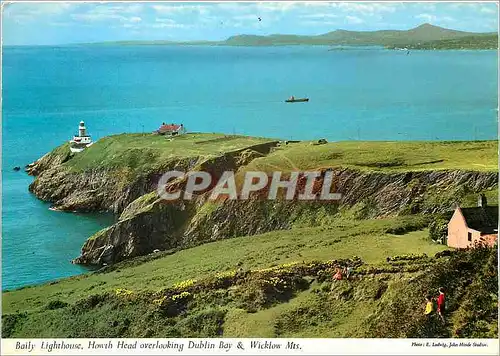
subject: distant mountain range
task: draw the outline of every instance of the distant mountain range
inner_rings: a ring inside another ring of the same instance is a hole
[[[429,49],[436,48],[445,49],[440,41],[453,44],[453,48],[476,48],[497,48],[498,42],[498,34],[493,32],[487,33],[477,33],[460,31],[439,27],[426,23],[409,30],[350,31],[344,30],[337,30],[323,34],[312,36],[275,34],[266,36],[252,35],[240,35],[232,36],[223,41],[193,41],[185,42],[163,41],[126,41],[93,43],[93,45],[118,44],[125,45],[216,45],[239,46],[272,46],[295,45],[335,45],[382,46],[390,48],[397,48],[401,47]],[[461,46],[461,39],[466,39]]]

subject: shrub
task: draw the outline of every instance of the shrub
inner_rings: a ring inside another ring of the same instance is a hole
[[[157,306],[159,311],[166,316],[170,317],[178,315],[186,310],[188,302],[193,299],[193,295],[189,292],[185,291],[180,293],[168,296],[168,294],[153,300],[152,303]]]
[[[459,251],[451,255],[449,259],[438,259],[422,274],[409,281],[402,281],[393,287],[398,291],[393,298],[383,299],[378,311],[372,315],[368,321],[370,325],[368,333],[371,337],[434,337],[497,337],[498,328],[496,327],[498,314],[497,302],[498,290],[498,282],[496,268],[497,255],[495,249],[481,248]],[[427,318],[422,311],[425,306],[425,296],[430,293],[436,296],[438,287],[444,287],[446,291],[446,312],[453,324],[451,327],[442,324],[436,317]]]
[[[63,308],[69,305],[68,303],[59,300],[55,300],[48,302],[45,308],[45,309],[49,310],[53,310]]]
[[[443,218],[435,218],[429,225],[429,238],[434,241],[438,241],[442,243],[446,242],[447,232],[447,225],[449,221]]]
[[[189,288],[193,286],[194,286],[197,281],[194,279],[190,279],[174,284],[173,289],[180,290],[188,289]]]
[[[73,305],[71,309],[72,312],[77,314],[80,313],[84,313],[88,311],[90,309],[92,309],[98,306],[111,299],[111,297],[109,294],[105,293],[106,294],[100,294],[92,295],[84,299],[80,300]]]
[[[278,302],[289,300],[295,291],[306,289],[310,284],[300,276],[284,274],[279,276],[255,276],[247,282],[239,286],[234,292],[235,298],[239,307],[250,312],[254,312],[262,308],[270,306]]]
[[[226,310],[215,308],[209,308],[186,316],[186,317],[179,322],[177,326],[181,332],[182,337],[197,337],[201,338],[212,337],[220,337],[223,332],[223,326]]]
[[[125,289],[119,288],[115,290],[115,294],[118,296],[123,297],[127,297],[133,294],[133,291]]]
[[[22,313],[8,314],[2,316],[2,338],[7,338],[12,337],[10,336],[14,334],[14,332],[17,326],[18,327],[20,323],[27,319],[28,314],[25,312]]]

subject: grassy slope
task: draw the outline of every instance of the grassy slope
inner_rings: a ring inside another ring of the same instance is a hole
[[[217,156],[223,153],[245,148],[252,145],[273,141],[269,139],[231,135],[199,133],[192,133],[177,137],[170,141],[164,136],[149,134],[124,134],[105,137],[99,140],[81,154],[77,154],[65,164],[72,169],[82,171],[97,168],[122,168],[127,167],[132,170],[146,172],[156,165],[159,165],[167,161],[193,157],[206,157]]]
[[[320,145],[314,145],[310,142],[293,143],[280,149],[265,157],[256,159],[245,168],[250,171],[259,169],[269,171],[280,169],[291,170],[303,170],[339,166],[371,171],[375,170],[387,172],[417,171],[450,169],[455,170],[498,171],[498,163],[497,159],[498,145],[497,141],[432,142],[361,142],[352,141],[348,142],[336,142]]]
[[[221,334],[220,325],[224,325],[224,336],[360,336],[376,334],[368,324],[363,324],[368,316],[375,315],[391,323],[392,314],[384,311],[399,305],[396,297],[401,290],[413,294],[405,311],[418,310],[422,292],[414,288],[406,291],[406,278],[414,278],[403,274],[385,280],[375,277],[357,282],[355,291],[343,284],[330,293],[330,284],[315,282],[306,291],[299,291],[287,302],[258,308],[251,313],[236,302],[241,296],[229,297],[230,290],[214,290],[194,301],[192,314],[167,319],[151,309],[151,304],[137,302],[124,303],[102,294],[123,288],[142,293],[153,292],[190,278],[200,279],[237,268],[256,269],[291,262],[348,258],[357,255],[368,263],[381,265],[387,256],[414,253],[425,253],[432,255],[446,248],[429,242],[426,230],[413,231],[403,235],[393,235],[392,231],[410,231],[423,228],[427,222],[420,216],[409,216],[384,220],[340,220],[317,227],[296,227],[291,230],[215,242],[172,254],[162,253],[119,264],[109,272],[80,276],[46,284],[3,293],[2,306],[5,327],[10,336],[150,336],[154,335],[183,336],[215,336]],[[345,166],[363,170],[379,170],[389,172],[416,170],[455,169],[497,171],[497,142],[344,142],[316,145],[306,142],[291,144],[251,163],[247,169],[307,169],[330,166]],[[115,167],[146,149],[155,152],[154,158],[142,161],[135,168],[149,167],[151,162],[171,157],[172,153],[183,155],[219,154],[222,148],[228,151],[264,141],[251,138],[210,141],[204,134],[202,144],[193,144],[200,137],[188,136],[169,142],[162,137],[146,135],[122,135],[111,137],[66,163],[74,169],[85,170],[99,165]],[[474,318],[463,305],[457,305],[453,321],[454,325],[466,324]],[[478,293],[459,286],[455,289],[473,301]],[[380,301],[375,295],[383,284],[388,291]],[[250,288],[245,303],[259,299]],[[441,283],[439,278],[425,285],[433,288]],[[479,283],[473,287],[479,290],[485,286]],[[485,304],[491,303],[486,295]]]
[[[497,255],[495,249],[481,249],[473,251],[462,251],[443,258],[409,255],[401,256],[396,260],[374,266],[361,266],[356,269],[354,281],[331,282],[332,267],[345,261],[285,265],[272,269],[256,270],[247,275],[225,274],[198,281],[189,280],[155,294],[119,289],[106,294],[94,294],[69,305],[62,300],[54,300],[35,310],[4,315],[2,328],[4,337],[244,337],[480,337],[496,337],[498,332],[497,323],[498,312],[497,303]],[[436,294],[439,285],[447,288],[447,321],[443,326],[435,314],[429,321],[423,314],[426,293]]]
[[[278,231],[250,237],[243,237],[206,244],[128,268],[119,268],[109,273],[95,274],[87,276],[79,276],[39,286],[29,287],[4,293],[2,300],[3,313],[7,313],[38,308],[53,300],[72,302],[89,295],[121,288],[136,290],[156,290],[190,278],[199,278],[223,271],[232,270],[239,266],[246,268],[258,268],[295,261],[325,260],[351,257],[357,255],[369,263],[381,261],[388,255],[411,253],[434,253],[443,250],[443,246],[433,244],[426,239],[427,231],[413,232],[407,235],[391,235],[384,232],[399,226],[425,226],[420,218],[405,217],[392,220],[372,220],[358,222],[342,221],[335,226],[314,228],[299,228],[288,231]]]
[[[255,168],[272,170],[276,168],[292,170],[297,169],[301,170],[325,167],[348,167],[364,170],[377,170],[389,172],[452,169],[483,171],[496,171],[498,167],[497,157],[498,147],[497,141],[396,141],[392,142],[378,141],[361,141],[333,142],[321,145],[304,141],[283,146],[265,157],[254,160],[248,167],[249,170]],[[192,133],[169,140],[162,136],[147,134],[124,134],[105,137],[99,140],[86,150],[63,164],[74,170],[81,171],[99,168],[122,168],[127,167],[135,171],[148,171],[153,167],[168,161],[186,158],[209,158],[257,144],[274,141],[273,139],[217,134],[202,134]],[[57,155],[59,151],[66,152],[66,144],[52,151]]]

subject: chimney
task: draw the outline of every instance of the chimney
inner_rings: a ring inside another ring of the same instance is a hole
[[[485,195],[483,194],[482,194],[478,197],[478,201],[477,203],[478,207],[486,207],[487,205],[487,199]]]

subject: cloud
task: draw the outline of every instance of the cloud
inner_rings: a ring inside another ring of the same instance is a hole
[[[319,14],[310,14],[302,15],[299,17],[306,19],[336,19],[340,17],[339,15],[328,13],[321,13]]]
[[[381,13],[394,13],[400,4],[396,3],[397,4],[379,3],[355,3],[348,2],[344,3],[340,3],[337,7],[341,10],[346,11],[344,12],[358,13],[367,15],[371,15]]]
[[[114,6],[111,8],[116,12],[120,12],[126,14],[135,14],[140,13],[144,11],[145,7],[143,3],[136,3],[134,4],[128,4],[124,5]]]
[[[437,19],[435,15],[424,13],[418,15],[416,15],[415,18],[421,20],[425,21],[427,23],[431,23],[436,21],[436,19]]]
[[[168,18],[156,18],[154,23],[150,25],[150,27],[155,28],[188,28],[193,27],[190,25],[179,23],[172,19]]]
[[[436,5],[433,3],[428,4],[424,3],[420,3],[419,6],[422,10],[431,11],[435,11],[436,9]]]
[[[170,4],[166,5],[162,4],[163,5],[154,5],[150,7],[156,12],[163,15],[177,14],[188,13],[193,13],[202,15],[209,13],[208,7],[211,5],[196,5]]]
[[[89,8],[88,10],[80,13],[74,13],[69,16],[75,21],[88,23],[101,22],[109,22],[111,26],[116,25],[116,23],[121,23],[126,28],[136,27],[142,21],[141,17],[136,15],[142,10],[142,4],[133,4],[129,5],[124,5],[112,6],[100,5]]]
[[[431,14],[424,13],[422,14],[416,15],[415,18],[423,21],[427,23],[431,23],[435,24],[437,23],[446,24],[450,24],[456,22],[456,19],[452,17],[448,16],[438,16]]]
[[[498,4],[493,2],[483,3],[477,2],[479,3],[456,3],[450,4],[450,9],[457,11],[459,10],[462,11],[472,11],[485,14],[492,14],[496,15],[498,12]]]
[[[120,36],[124,37],[140,31],[144,37],[155,36],[164,32],[175,33],[175,31],[155,31],[155,29],[195,29],[191,31],[179,31],[176,36],[208,38],[206,37],[220,37],[236,33],[255,33],[257,28],[260,33],[308,32],[307,27],[331,26],[360,29],[401,29],[419,22],[430,22],[446,27],[460,26],[462,30],[481,31],[498,29],[498,7],[493,3],[427,3],[339,2],[317,1],[304,2],[282,1],[258,2],[178,2],[135,3],[119,2],[102,3],[90,2],[73,3],[63,2],[41,3],[11,3],[4,6],[4,19],[11,33],[21,33],[24,25],[31,29],[43,29],[47,26],[75,28],[85,26],[102,28],[102,36],[107,36],[104,27],[126,29]],[[118,36],[119,32],[113,31],[109,36]],[[238,31],[230,30],[238,27]]]
[[[33,21],[39,18],[43,18],[56,17],[77,8],[80,4],[74,3],[8,3],[4,5],[3,15],[6,19],[10,19],[16,22],[21,23]]]
[[[496,5],[493,9],[493,7],[488,7],[484,6],[479,9],[479,13],[480,12],[484,14],[492,14],[496,15],[498,11],[498,7]]]
[[[345,18],[345,23],[355,25],[368,22],[369,21],[373,22],[374,20],[379,21],[383,20],[385,15],[394,13],[401,4],[375,3],[357,3],[345,2],[343,3],[318,3],[322,5],[315,8],[317,10],[321,10],[321,13],[306,14],[302,16],[303,18],[318,19],[327,19],[325,18],[335,19],[339,17]],[[307,9],[305,6],[303,9]]]
[[[348,15],[345,18],[347,23],[350,24],[360,24],[364,22],[362,19],[356,16],[352,16]]]
[[[256,21],[258,18],[258,16],[253,14],[246,14],[244,15],[237,15],[232,17],[232,19],[240,21]]]
[[[307,20],[305,21],[301,21],[300,24],[306,26],[320,27],[321,26],[337,26],[339,23],[335,21],[327,21],[311,20]]]

